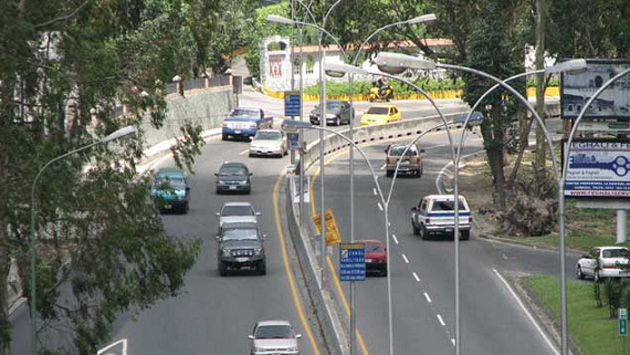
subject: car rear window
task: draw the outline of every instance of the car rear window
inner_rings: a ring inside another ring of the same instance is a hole
[[[602,257],[606,258],[610,258],[627,257],[628,255],[628,250],[626,249],[620,248],[618,249],[607,249],[603,250],[602,255]]]
[[[293,338],[295,335],[292,327],[285,325],[267,325],[263,326],[259,326],[256,331],[255,338],[259,339],[272,338]]]
[[[280,132],[272,131],[258,131],[255,136],[255,139],[260,140],[278,140],[282,138],[281,134]]]
[[[434,201],[432,207],[432,211],[453,211],[454,209],[454,201],[450,200],[451,201]],[[465,208],[463,203],[460,199],[459,204],[459,210],[464,210]]]
[[[232,117],[243,117],[256,116],[260,113],[258,111],[249,109],[234,109],[230,115]]]
[[[254,216],[254,212],[251,207],[247,206],[225,206],[222,210],[222,216]]]
[[[389,109],[386,107],[372,107],[368,109],[367,113],[370,114],[374,114],[385,115],[389,113]]]
[[[248,172],[244,168],[236,166],[227,166],[229,167],[225,167],[220,170],[220,175],[229,176],[246,176]]]
[[[401,156],[404,151],[406,148],[406,146],[395,146],[390,149],[389,155],[394,156]],[[407,156],[416,156],[417,154],[417,149],[413,146],[406,151],[408,152],[404,155]]]
[[[381,245],[376,243],[364,243],[365,245],[365,252],[381,252],[383,249]]]

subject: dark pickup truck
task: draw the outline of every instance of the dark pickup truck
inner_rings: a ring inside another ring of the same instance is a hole
[[[247,139],[255,135],[259,129],[272,128],[273,126],[273,116],[265,116],[264,112],[261,108],[244,107],[240,107],[232,110],[228,116],[224,120],[222,126],[222,139],[226,140],[231,137],[236,139],[237,138]]]

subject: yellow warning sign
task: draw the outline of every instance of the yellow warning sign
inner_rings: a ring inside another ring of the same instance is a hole
[[[326,209],[325,212],[326,239],[326,244],[329,245],[340,243],[340,235],[334,216],[332,209]],[[321,234],[321,219],[320,214],[317,214],[312,218],[318,232]]]

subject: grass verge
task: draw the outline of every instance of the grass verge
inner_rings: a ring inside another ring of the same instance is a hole
[[[569,333],[585,355],[610,355],[621,354],[621,340],[618,334],[618,320],[609,318],[608,304],[604,303],[603,307],[597,307],[594,297],[594,288],[592,283],[574,280],[567,280],[567,305]],[[539,300],[555,319],[560,319],[560,307],[559,278],[555,276],[531,276],[524,279],[526,284],[537,296]]]

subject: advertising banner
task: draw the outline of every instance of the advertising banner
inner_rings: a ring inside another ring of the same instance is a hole
[[[630,60],[597,60],[587,59],[588,68],[583,72],[574,73],[564,72],[561,77],[561,91],[560,95],[561,105],[561,118],[576,118],[584,107],[588,100],[609,80],[626,69],[630,68]],[[617,80],[595,99],[585,112],[584,118],[605,118],[630,120],[630,75],[625,75]]]
[[[566,173],[565,196],[570,197],[609,197],[613,198],[630,197],[630,140],[581,139],[573,141],[569,155],[568,169]],[[567,142],[563,141],[562,157],[565,156]]]

